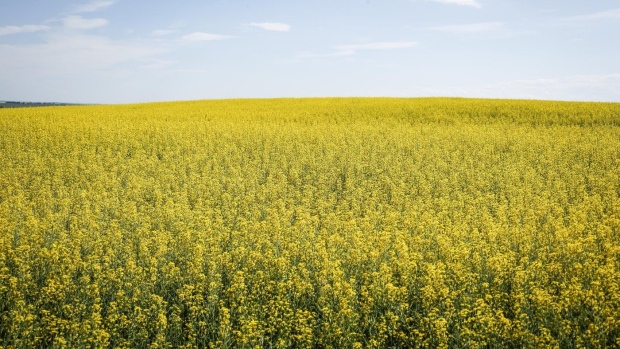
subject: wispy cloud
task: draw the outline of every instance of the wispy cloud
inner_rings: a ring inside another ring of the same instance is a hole
[[[94,1],[77,6],[71,11],[72,15],[65,17],[61,21],[65,29],[80,30],[84,30],[97,28],[105,26],[108,24],[108,20],[101,18],[92,18],[88,19],[76,14],[100,11],[116,3],[117,1],[107,0],[105,1]],[[24,33],[29,33],[49,30],[53,28],[46,25],[24,25],[20,26],[10,26],[0,27],[0,36],[5,35]],[[56,22],[56,20],[51,20],[47,22]]]
[[[342,50],[338,51],[329,53],[318,53],[306,52],[302,52],[296,55],[295,58],[301,59],[316,58],[320,58],[341,57],[355,55],[357,51],[351,50]]]
[[[64,27],[68,29],[81,30],[85,30],[97,28],[105,26],[109,23],[106,19],[99,18],[87,19],[80,16],[69,16],[62,19]]]
[[[461,25],[455,25],[437,26],[429,27],[428,29],[436,31],[461,34],[464,33],[476,33],[493,31],[501,28],[504,26],[504,22],[485,22],[483,23],[477,23]]]
[[[118,65],[130,62],[155,62],[153,57],[166,52],[165,48],[155,45],[129,41],[114,40],[101,36],[83,34],[79,32],[57,32],[44,36],[45,43],[29,45],[0,45],[0,66],[11,72],[11,76],[27,76],[36,78],[54,76],[60,77],[75,76],[82,74],[93,74],[113,68]]]
[[[50,27],[43,25],[23,25],[21,26],[10,26],[0,27],[0,36],[5,35],[24,33],[29,33],[46,30],[50,29]]]
[[[232,39],[233,37],[231,36],[215,34],[208,33],[202,32],[196,32],[183,36],[181,39],[184,41],[190,42],[209,41],[219,41],[223,40]]]
[[[603,75],[579,75],[549,78],[516,80],[479,86],[435,88],[421,88],[409,91],[402,95],[415,96],[448,96],[494,98],[507,98],[557,100],[604,101],[611,101],[620,102],[620,73]]]
[[[354,52],[362,50],[390,50],[411,48],[417,46],[417,42],[407,41],[409,42],[379,42],[359,44],[340,45],[335,47],[338,51],[343,52]]]
[[[179,30],[173,29],[161,29],[157,30],[153,30],[151,33],[152,35],[157,36],[164,36],[173,34],[179,32]]]
[[[528,88],[539,88],[553,90],[561,90],[577,88],[583,88],[600,89],[598,88],[612,89],[619,93],[620,93],[620,74],[608,74],[606,75],[579,75],[564,77],[548,79],[520,80],[514,82],[514,84]]]
[[[142,68],[149,69],[160,69],[169,67],[177,63],[176,61],[170,60],[155,59],[148,61],[144,66],[143,64]]]
[[[74,13],[79,13],[96,12],[107,8],[111,6],[117,2],[115,1],[95,1],[77,6],[73,12]]]
[[[338,45],[333,47],[333,51],[325,53],[302,52],[294,57],[297,59],[329,58],[340,57],[344,57],[356,55],[360,51],[395,50],[411,48],[417,46],[418,42],[408,41],[402,41],[398,42],[376,42],[357,44]]]
[[[495,86],[488,87],[488,92],[492,93],[516,96],[520,96],[524,98],[541,99],[560,99],[592,101],[620,101],[620,74],[597,75],[578,75],[543,79],[521,80],[511,82]]]
[[[272,22],[264,22],[262,23],[250,23],[251,26],[257,27],[265,30],[272,31],[286,32],[290,31],[291,27],[289,24]]]
[[[477,0],[429,0],[431,1],[446,4],[452,4],[457,5],[475,7],[480,9],[481,5]]]
[[[569,20],[586,21],[598,20],[611,19],[620,19],[620,8],[616,9],[614,9],[595,13],[577,16],[570,17]]]

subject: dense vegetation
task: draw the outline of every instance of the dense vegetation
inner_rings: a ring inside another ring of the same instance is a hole
[[[61,103],[41,102],[26,102],[6,101],[0,101],[0,108],[12,108],[33,107],[37,107],[60,106],[69,106],[74,104]]]
[[[0,348],[210,347],[225,348],[543,348],[620,347],[620,104],[446,99],[283,99],[185,102],[114,106],[63,107],[0,110]]]

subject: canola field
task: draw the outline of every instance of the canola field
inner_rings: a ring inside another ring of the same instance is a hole
[[[0,110],[0,348],[612,348],[620,346],[620,104],[456,99],[405,99],[353,98],[200,101],[109,106],[87,106]]]

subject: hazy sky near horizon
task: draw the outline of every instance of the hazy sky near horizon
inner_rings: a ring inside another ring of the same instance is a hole
[[[4,2],[0,14],[0,100],[43,101],[89,103],[118,103],[175,100],[250,97],[391,96],[397,97],[446,96],[606,101],[620,102],[620,2],[613,0],[372,0],[257,1],[215,0],[97,0],[93,1],[22,0]]]

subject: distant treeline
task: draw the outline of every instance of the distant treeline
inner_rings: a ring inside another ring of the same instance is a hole
[[[10,108],[31,107],[35,107],[56,106],[63,106],[78,105],[76,104],[63,103],[43,102],[24,102],[6,101],[2,101],[4,102],[0,102],[0,108]]]

